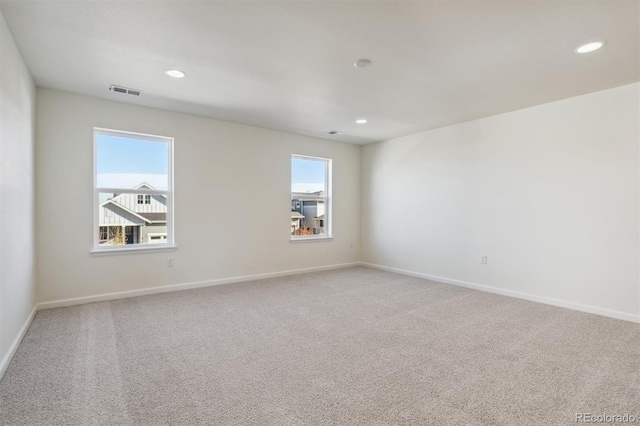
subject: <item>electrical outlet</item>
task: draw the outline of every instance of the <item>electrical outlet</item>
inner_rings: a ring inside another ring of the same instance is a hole
[[[168,267],[172,267],[174,266],[174,262],[173,258],[168,258],[166,262],[166,266]]]
[[[488,262],[488,256],[484,255],[482,256],[481,257],[481,264],[487,264]]]

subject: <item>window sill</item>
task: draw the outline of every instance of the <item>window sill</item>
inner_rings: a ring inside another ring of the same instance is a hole
[[[178,247],[175,245],[158,245],[157,247],[153,247],[147,246],[143,247],[121,248],[109,248],[93,249],[89,252],[94,256],[122,255],[125,254],[141,254],[145,253],[158,252],[175,251]]]
[[[290,238],[290,243],[301,243],[319,241],[328,241],[333,240],[333,237],[329,236],[323,236],[317,237],[313,236],[309,236],[309,237]]]

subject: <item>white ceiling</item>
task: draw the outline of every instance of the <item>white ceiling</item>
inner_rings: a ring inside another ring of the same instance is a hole
[[[640,81],[639,0],[597,1],[371,1],[121,1],[0,0],[0,9],[38,86],[330,139],[361,143],[381,140]],[[585,55],[574,54],[575,47],[595,39],[608,42],[600,51]],[[108,91],[112,83],[145,91],[140,99]],[[168,78],[163,71],[175,67],[188,73],[183,80]],[[367,57],[374,65],[364,69],[354,68],[353,61]],[[343,136],[329,136],[324,132],[335,129],[347,133]],[[370,120],[366,125],[354,124],[359,117]]]

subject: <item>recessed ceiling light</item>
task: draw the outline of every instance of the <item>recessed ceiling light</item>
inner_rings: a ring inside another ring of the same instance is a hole
[[[182,71],[175,69],[170,69],[165,72],[166,75],[176,78],[182,78],[186,76],[186,74]]]
[[[365,119],[359,119],[355,121],[357,122],[355,123],[360,124],[366,124],[368,121]]]
[[[331,130],[325,133],[328,133],[326,134],[333,135],[343,135],[346,133],[339,131],[335,130]]]
[[[371,65],[371,61],[367,59],[360,59],[354,62],[354,66],[358,68],[363,68],[367,67]]]
[[[599,49],[604,46],[604,42],[600,41],[596,41],[598,42],[593,42],[585,44],[579,47],[575,50],[578,53],[587,53],[592,52]]]

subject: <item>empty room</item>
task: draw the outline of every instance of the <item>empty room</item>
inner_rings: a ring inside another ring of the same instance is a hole
[[[0,0],[0,425],[547,425],[640,423],[640,0],[243,1],[147,0]]]

